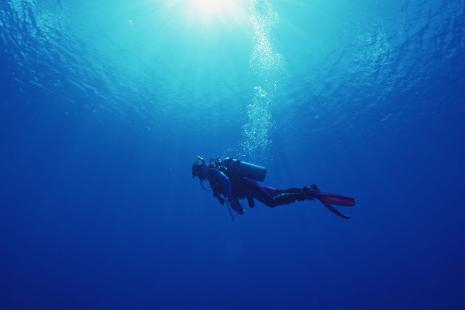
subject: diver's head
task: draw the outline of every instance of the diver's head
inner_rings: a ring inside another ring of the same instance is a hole
[[[204,180],[206,177],[206,175],[208,167],[205,162],[205,161],[202,157],[198,156],[197,155],[197,159],[192,165],[192,177],[197,177],[201,180]]]

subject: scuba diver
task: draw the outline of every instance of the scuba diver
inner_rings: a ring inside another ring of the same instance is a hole
[[[233,209],[240,214],[244,214],[245,211],[238,199],[246,199],[250,208],[255,206],[255,199],[270,207],[290,204],[297,201],[313,200],[317,199],[329,210],[339,217],[346,219],[351,219],[334,207],[334,205],[354,207],[356,199],[335,194],[321,192],[315,184],[298,188],[278,189],[271,187],[258,184],[265,179],[267,168],[250,163],[228,157],[221,159],[211,159],[208,165],[204,158],[198,156],[196,161],[192,165],[192,178],[198,177],[201,183],[202,188],[206,190],[203,185],[203,180],[208,180],[213,196],[218,199],[222,206],[226,201],[227,206]]]

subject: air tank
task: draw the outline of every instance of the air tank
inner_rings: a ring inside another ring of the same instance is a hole
[[[226,156],[221,162],[223,166],[227,168],[230,174],[237,177],[246,177],[260,182],[264,181],[267,172],[267,168],[265,167],[254,164],[240,160],[231,158]]]

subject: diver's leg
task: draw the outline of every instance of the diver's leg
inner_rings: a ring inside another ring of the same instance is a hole
[[[248,197],[252,197],[258,200],[264,204],[270,207],[275,207],[281,205],[285,205],[290,204],[297,201],[309,200],[317,198],[316,191],[308,187],[300,188],[277,189],[272,187],[264,186],[259,185],[258,182],[253,181],[247,179],[243,180],[245,189],[246,188]]]
[[[255,183],[254,185],[249,188],[252,191],[253,197],[270,207],[275,207],[281,205],[285,205],[290,204],[297,201],[302,201],[308,199],[302,189],[297,188],[293,188],[284,190],[267,187],[263,187]]]
[[[264,204],[271,207],[275,205],[273,197],[277,194],[277,189],[270,187],[264,187],[259,185],[258,182],[244,178],[242,181],[242,186],[245,192],[245,195],[247,198],[249,200],[257,199]],[[250,200],[248,205],[250,206]]]
[[[262,186],[270,195],[275,196],[284,193],[301,193],[303,189],[304,188],[295,188],[279,189],[272,187],[266,186]]]
[[[250,182],[248,185],[247,189],[249,193],[249,197],[252,197],[258,200],[264,204],[270,207],[274,207],[274,200],[273,200],[275,189],[271,188],[263,187],[254,182]]]

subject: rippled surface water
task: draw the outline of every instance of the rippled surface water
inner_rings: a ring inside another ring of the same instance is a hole
[[[105,109],[124,116],[128,113],[136,113],[148,123],[156,123],[158,118],[168,115],[193,122],[198,115],[186,112],[193,108],[204,112],[223,108],[226,113],[202,113],[214,118],[239,118],[246,123],[245,106],[260,97],[260,88],[279,87],[273,91],[270,105],[278,111],[273,119],[257,111],[251,120],[263,115],[263,123],[280,122],[280,109],[304,111],[304,115],[288,115],[284,122],[299,120],[311,123],[311,129],[320,130],[326,127],[318,122],[319,111],[327,110],[331,114],[329,127],[344,121],[340,117],[349,117],[355,120],[373,116],[379,121],[406,122],[413,114],[420,118],[425,113],[439,114],[444,107],[440,99],[425,112],[420,102],[448,79],[457,80],[463,72],[462,58],[465,43],[464,26],[464,3],[460,1],[401,1],[385,3],[341,2],[328,4],[320,1],[310,3],[278,1],[270,8],[273,12],[251,12],[252,19],[243,25],[224,27],[199,33],[189,32],[178,13],[180,4],[169,6],[161,1],[115,2],[7,1],[2,4],[1,17],[2,56],[12,68],[2,74],[15,88],[26,89],[30,87],[60,96],[61,105],[85,106],[91,110]],[[265,26],[266,14],[275,14],[276,25]],[[264,74],[272,75],[268,86],[261,85]],[[262,125],[262,132],[271,125],[255,124],[256,129]],[[262,133],[262,139],[269,140],[268,133]],[[450,102],[447,107],[458,106]]]

